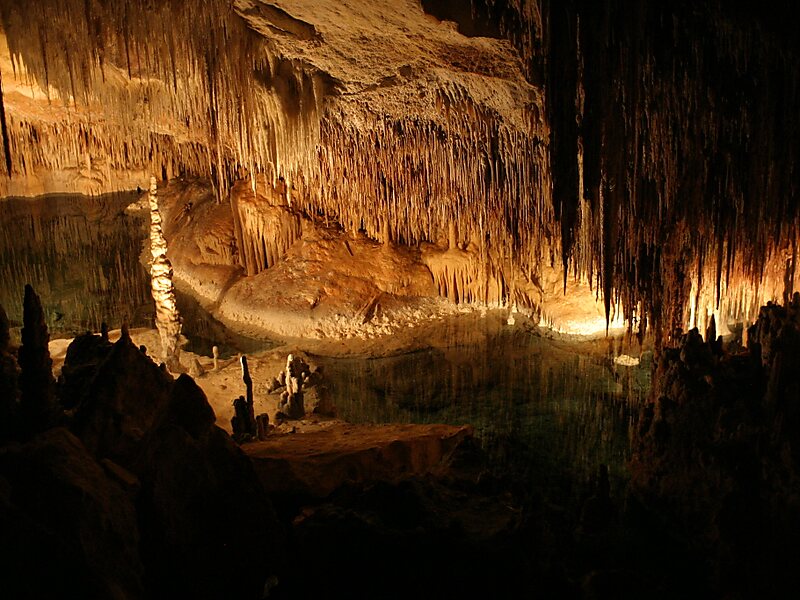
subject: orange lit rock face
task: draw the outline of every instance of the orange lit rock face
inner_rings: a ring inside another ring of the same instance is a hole
[[[461,26],[427,15],[415,0],[211,0],[196,2],[41,0],[32,4],[1,0],[0,15],[8,50],[0,42],[0,63],[12,178],[0,181],[2,194],[143,187],[151,173],[170,179],[180,174],[209,177],[219,198],[233,203],[232,231],[207,208],[208,225],[191,224],[202,237],[186,251],[195,273],[183,272],[201,297],[215,302],[241,266],[250,277],[268,273],[304,234],[293,211],[302,212],[384,244],[420,248],[438,294],[455,301],[527,306],[558,329],[587,331],[603,320],[655,325],[656,334],[668,336],[674,327],[703,322],[712,311],[720,322],[753,318],[755,306],[792,289],[798,217],[795,132],[800,111],[795,48],[759,20],[709,7],[686,12],[649,1],[627,12],[603,2],[557,11],[534,0],[510,1],[505,21],[491,28],[495,37],[466,37]],[[289,208],[264,205],[262,194],[282,176]],[[236,180],[256,180],[255,196],[237,205]],[[556,280],[566,271],[569,300],[556,298]],[[458,223],[456,244],[446,243],[452,223]]]

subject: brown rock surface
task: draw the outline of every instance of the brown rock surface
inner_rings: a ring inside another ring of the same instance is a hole
[[[13,445],[0,449],[0,576],[4,598],[82,597],[87,598],[143,598],[142,575],[143,571],[138,552],[139,531],[133,500],[122,488],[109,478],[79,440],[65,429],[57,428],[43,433],[24,445]]]
[[[132,469],[140,476],[142,486],[139,507],[143,533],[143,552],[150,577],[162,594],[175,596],[257,598],[262,593],[265,577],[275,571],[283,534],[274,514],[271,503],[259,482],[248,459],[225,432],[214,425],[215,416],[203,393],[190,377],[182,374],[172,387],[167,403],[142,444],[141,452]]]
[[[271,493],[296,493],[321,498],[347,483],[361,483],[379,481],[395,481],[401,478],[424,474],[435,470],[442,465],[459,445],[473,433],[470,426],[389,424],[385,425],[355,425],[335,420],[302,426],[294,433],[276,433],[266,440],[244,446],[244,450],[253,461],[254,467],[267,491]]]
[[[134,345],[126,333],[115,344],[108,356],[99,366],[84,394],[82,402],[76,413],[73,430],[97,457],[108,457],[125,465],[129,464],[136,454],[138,445],[155,420],[157,414],[166,404],[173,379]]]

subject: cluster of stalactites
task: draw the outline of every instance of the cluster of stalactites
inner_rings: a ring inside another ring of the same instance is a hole
[[[569,270],[594,282],[610,307],[620,303],[631,322],[650,320],[664,337],[715,312],[721,320],[754,319],[756,307],[773,295],[780,299],[785,290],[776,291],[776,279],[790,292],[794,285],[794,256],[800,213],[797,132],[800,127],[800,77],[795,50],[763,29],[757,18],[732,17],[713,5],[680,7],[653,1],[626,8],[611,1],[555,6],[547,16],[551,62],[547,83],[548,113],[554,139],[550,147],[555,183],[554,204],[562,235],[562,255]],[[775,260],[785,272],[775,275]]]
[[[162,356],[167,366],[172,370],[176,370],[179,364],[182,321],[177,308],[173,280],[173,271],[171,263],[167,257],[167,244],[163,234],[161,216],[158,204],[156,178],[152,177],[150,183],[149,196],[150,218],[151,268],[151,290],[155,305],[155,324],[158,331],[162,347]]]
[[[512,0],[504,10],[516,16],[500,28],[519,48],[531,78],[545,76],[547,124],[514,125],[465,98],[446,98],[441,91],[437,118],[391,118],[369,112],[354,119],[349,111],[322,110],[325,91],[321,77],[271,53],[268,40],[247,28],[225,0],[150,3],[142,0],[42,0],[20,8],[18,1],[0,0],[0,14],[17,69],[70,110],[69,126],[33,124],[9,114],[7,140],[15,173],[39,164],[54,168],[70,162],[124,164],[126,159],[162,173],[187,171],[213,175],[221,193],[240,171],[287,177],[299,207],[382,241],[409,244],[446,239],[450,223],[457,222],[461,244],[472,243],[484,264],[502,270],[514,263],[533,279],[540,263],[562,264],[566,276],[590,281],[604,299],[609,317],[618,305],[632,324],[650,322],[664,335],[717,310],[720,324],[734,315],[750,315],[767,293],[764,276],[770,260],[791,253],[783,287],[792,290],[799,215],[797,137],[800,126],[800,85],[796,55],[762,30],[757,21],[733,20],[714,4],[700,7],[650,1],[627,7],[613,1],[556,3]],[[264,269],[284,245],[268,248],[264,227],[247,230],[253,271]],[[442,281],[449,295],[460,278],[449,272]],[[100,115],[127,115],[123,124]]]
[[[255,275],[276,264],[294,243],[302,237],[302,225],[300,216],[288,207],[267,205],[256,202],[244,202],[240,200],[236,204],[239,225],[241,229],[243,266],[249,276]]]
[[[18,77],[32,79],[64,110],[65,118],[47,124],[10,114],[10,151],[14,172],[24,174],[38,167],[56,171],[75,167],[88,178],[103,170],[108,181],[114,170],[134,167],[170,178],[178,173],[209,174],[223,189],[235,175],[265,173],[274,180],[283,176],[302,199],[307,213],[325,215],[352,230],[363,230],[374,239],[410,244],[441,239],[450,222],[457,221],[464,240],[475,242],[485,262],[491,256],[514,257],[532,273],[554,245],[546,133],[540,119],[541,107],[519,107],[523,116],[517,124],[478,106],[459,90],[437,90],[438,114],[434,119],[410,116],[404,120],[367,113],[354,120],[351,111],[322,113],[323,78],[272,54],[267,39],[247,29],[225,1],[214,0],[186,6],[173,0],[156,7],[138,0],[99,2],[45,0],[23,11],[0,0],[3,20]],[[297,236],[296,227],[265,228],[258,217],[235,209],[241,230],[237,232],[241,259],[250,275],[268,267]],[[63,31],[63,53],[53,42]]]
[[[690,271],[691,288],[687,305],[684,310],[683,321],[687,330],[696,327],[701,331],[705,331],[713,318],[717,326],[717,332],[723,335],[729,333],[727,325],[731,323],[744,323],[743,334],[747,329],[746,325],[755,322],[758,318],[760,309],[768,303],[788,302],[795,287],[794,270],[797,258],[795,246],[789,246],[779,252],[770,254],[763,262],[758,273],[747,270],[745,257],[719,264],[715,261],[699,262]]]
[[[331,118],[322,125],[319,172],[301,183],[299,197],[304,209],[311,213],[321,211],[352,231],[362,230],[372,239],[411,245],[426,241],[448,243],[451,224],[458,223],[459,243],[473,243],[482,258],[488,260],[491,255],[508,258],[512,256],[533,271],[555,244],[547,151],[541,132],[532,127],[525,130],[508,126],[500,117],[481,111],[472,105],[472,110],[447,110],[444,124],[412,119],[394,120],[375,117],[366,126],[358,127]]]
[[[494,254],[482,256],[474,244],[458,244],[457,230],[454,224],[450,228],[449,248],[445,250],[427,244],[423,246],[422,260],[431,272],[438,294],[456,304],[467,303],[494,307],[511,305],[531,309],[539,309],[541,293],[509,258],[504,259]]]
[[[0,15],[17,77],[31,81],[66,116],[57,123],[37,122],[9,111],[7,134],[12,172],[23,175],[39,166],[49,169],[95,162],[154,171],[166,176],[183,172],[212,176],[223,197],[231,181],[242,170],[280,175],[309,168],[314,156],[323,91],[322,79],[292,62],[273,55],[265,38],[248,29],[225,0],[190,2],[171,0],[156,4],[142,0],[43,0],[22,5],[11,0],[0,0]]]

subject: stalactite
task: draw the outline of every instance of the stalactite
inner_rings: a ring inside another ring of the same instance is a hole
[[[232,189],[231,197],[236,211],[235,216],[240,232],[240,260],[248,275],[255,275],[275,265],[295,242],[302,237],[302,223],[300,215],[288,206],[285,186],[274,188],[262,181],[258,193],[253,193],[248,185],[238,184]]]
[[[578,127],[576,118],[578,93],[578,18],[572,2],[564,2],[553,8],[550,23],[550,44],[549,77],[546,87],[548,93],[547,106],[553,133],[550,144],[550,163],[553,175],[553,188],[554,218],[560,222],[561,242],[561,256],[564,272],[564,289],[566,290],[568,270],[572,252],[579,208],[578,195]]]
[[[18,76],[38,85],[48,97],[52,87],[63,105],[69,105],[69,116],[59,120],[72,128],[75,121],[96,134],[89,141],[89,155],[107,157],[113,164],[161,173],[177,159],[181,171],[212,177],[224,198],[238,164],[277,176],[310,167],[316,141],[323,83],[294,63],[271,55],[268,41],[248,28],[227,1],[215,0],[189,5],[173,0],[156,7],[143,0],[113,0],[103,3],[80,0],[45,0],[24,7],[15,2],[0,2],[0,13],[13,61],[24,67]],[[10,126],[12,138],[30,138],[30,127],[38,127],[37,140],[49,146],[47,154],[23,147],[12,151],[14,173],[23,174],[38,166],[49,169],[71,164],[79,137],[78,132],[41,130],[43,122],[30,123],[21,119]],[[52,36],[28,36],[30,22],[59,33],[65,52],[52,52]],[[295,106],[299,101],[305,110],[297,111]],[[87,15],[75,22],[74,14]],[[187,157],[186,146],[195,146]],[[164,136],[172,138],[164,148]]]
[[[712,313],[721,332],[730,319],[755,317],[753,305],[793,290],[799,213],[797,151],[800,99],[796,49],[742,9],[727,12],[718,4],[640,2],[630,8],[616,1],[473,0],[473,11],[508,39],[522,57],[520,105],[503,114],[481,103],[461,79],[440,79],[426,88],[433,100],[402,115],[338,93],[320,68],[280,53],[278,44],[252,27],[225,0],[150,3],[143,0],[41,0],[23,8],[18,1],[0,0],[0,15],[18,78],[38,85],[51,102],[54,118],[45,121],[7,110],[7,159],[15,176],[72,168],[85,177],[110,179],[114,170],[136,168],[149,172],[198,174],[212,178],[223,199],[238,175],[290,182],[291,209],[321,216],[380,241],[412,245],[430,241],[455,251],[450,226],[458,223],[456,246],[473,246],[475,266],[444,269],[435,275],[444,296],[512,301],[517,269],[532,283],[543,266],[559,267],[567,277],[591,283],[611,315],[617,310],[642,329],[646,323],[668,336],[673,327],[704,322]],[[273,264],[299,235],[291,219],[272,226],[231,196],[240,260],[251,275]],[[493,279],[480,293],[469,292],[475,282]],[[56,52],[53,40],[63,38],[64,52]]]
[[[6,171],[9,178],[12,177],[12,160],[6,113],[3,90],[3,84],[2,73],[0,73],[0,131],[2,134],[3,151],[5,160]]]
[[[151,268],[151,290],[155,305],[155,324],[158,330],[162,346],[162,356],[168,368],[174,372],[180,370],[180,340],[182,325],[182,321],[177,308],[172,278],[173,274],[172,266],[167,256],[167,244],[163,234],[161,217],[158,205],[157,190],[157,183],[155,177],[151,177],[149,193],[149,201],[151,222],[150,231],[151,253],[152,257]]]

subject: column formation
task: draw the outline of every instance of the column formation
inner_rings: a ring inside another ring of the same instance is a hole
[[[167,255],[167,244],[163,234],[161,214],[159,210],[157,194],[157,186],[155,177],[151,177],[149,195],[150,214],[151,218],[150,235],[152,261],[151,266],[151,290],[155,305],[155,322],[161,340],[163,360],[171,371],[179,370],[180,345],[179,345],[182,323],[176,304],[173,282],[173,270]]]

